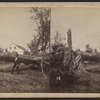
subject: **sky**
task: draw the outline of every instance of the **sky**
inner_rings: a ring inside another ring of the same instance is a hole
[[[72,41],[73,49],[75,49],[75,50],[79,48],[82,50],[86,50],[85,49],[86,44],[90,44],[90,47],[95,48],[99,48],[100,46],[100,8],[67,8],[61,7],[63,8],[52,8],[51,17],[51,37],[52,41],[54,36],[55,36],[55,34],[57,30],[59,34],[64,38],[66,38],[66,39],[62,41],[65,43],[66,43],[67,36],[67,31],[70,27],[71,28],[72,34]]]
[[[87,44],[91,44],[89,45],[93,48],[97,48],[100,47],[100,8],[67,8],[61,7],[63,8],[51,8],[51,23],[50,27],[51,31],[51,42],[57,31],[58,31],[61,36],[61,37],[66,38],[63,42],[66,43],[67,35],[67,31],[70,27],[71,28],[72,34],[72,41],[73,49],[77,49],[79,48],[84,51],[86,43]],[[13,43],[20,45],[26,48],[27,50],[27,43],[28,43],[33,39],[32,35],[36,33],[35,28],[36,30],[36,23],[30,18],[33,14],[34,13],[30,12],[31,8],[29,7],[0,7],[0,47],[5,48],[9,47],[10,44]]]
[[[36,25],[34,21],[31,18],[31,17],[33,14],[31,12],[31,8],[24,8],[8,7],[10,8],[5,7],[4,8],[0,8],[0,47],[5,48],[9,47],[10,44],[13,43],[20,45],[26,48],[27,49],[28,49],[27,47],[27,43],[29,43],[31,41],[32,37],[35,32]]]

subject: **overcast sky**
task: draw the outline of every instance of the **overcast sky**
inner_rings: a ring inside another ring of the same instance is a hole
[[[51,14],[52,15],[51,18],[51,37],[54,37],[54,35],[56,32],[57,30],[64,38],[67,37],[67,32],[68,28],[71,28],[72,32],[72,39],[73,45],[73,49],[75,49],[79,48],[83,50],[85,49],[85,45],[88,44],[90,44],[91,47],[96,48],[100,47],[100,8],[53,8]]]
[[[60,33],[62,37],[66,38],[67,36],[67,32],[68,28],[71,28],[72,32],[72,35],[73,49],[78,49],[76,48],[84,49],[86,44],[90,44],[91,47],[95,48],[100,47],[100,8],[52,8],[51,11],[51,38],[54,37],[54,36],[57,30]],[[35,31],[36,25],[30,18],[33,14],[30,12],[31,8],[24,8],[26,7],[20,8],[13,7],[11,8],[0,8],[0,47],[5,48],[7,48],[11,43],[15,43],[23,46],[23,47],[27,48],[27,43],[29,43],[32,38],[32,35],[37,32]],[[66,40],[65,41],[66,43]]]
[[[33,22],[30,18],[32,15],[31,11],[30,13],[31,8],[16,8],[12,7],[14,8],[0,8],[0,47],[5,48],[7,48],[11,43],[15,43],[21,45],[26,48],[27,48],[27,43],[29,43],[32,38],[32,36],[35,32],[34,29],[36,28],[36,24],[35,26],[34,21]]]

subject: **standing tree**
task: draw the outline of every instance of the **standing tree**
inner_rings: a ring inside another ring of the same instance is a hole
[[[35,14],[31,17],[35,22],[37,26],[37,28],[35,29],[37,33],[38,34],[33,35],[34,39],[33,37],[33,41],[32,39],[31,41],[28,45],[29,48],[31,52],[35,51],[33,50],[38,51],[37,49],[40,47],[41,47],[41,51],[44,52],[45,52],[45,50],[49,47],[50,37],[50,8],[42,8],[34,7],[36,8],[32,8],[32,13],[33,13]]]
[[[56,44],[60,44],[63,39],[61,36],[58,32],[57,30],[55,37],[54,38],[54,43]]]
[[[93,52],[93,50],[90,46],[90,44],[86,44],[86,52],[91,53]]]
[[[33,35],[33,40],[31,40],[31,41],[28,45],[28,47],[32,53],[33,54],[37,55],[36,54],[38,53],[37,40],[37,36],[35,35]]]

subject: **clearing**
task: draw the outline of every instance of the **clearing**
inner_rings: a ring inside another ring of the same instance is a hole
[[[87,72],[85,69],[85,68],[94,67],[100,66],[100,64],[81,64],[79,68],[76,70],[74,72],[75,79],[73,79],[74,81],[65,83],[65,84],[63,87],[62,84],[59,86],[55,86],[55,88],[51,89],[49,85],[49,78],[44,78],[43,74],[42,74],[41,70],[32,69],[30,66],[32,65],[22,65],[21,68],[23,69],[25,69],[20,71],[20,74],[17,74],[16,72],[13,74],[10,72],[13,65],[12,63],[6,63],[0,62],[0,93],[31,93],[48,93],[50,92],[59,93],[63,92],[61,93],[100,93],[100,71],[94,72]]]

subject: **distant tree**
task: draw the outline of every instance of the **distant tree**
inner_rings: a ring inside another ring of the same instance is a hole
[[[50,37],[50,8],[42,8],[34,7],[36,8],[32,8],[32,13],[33,13],[35,14],[31,17],[35,22],[37,26],[36,30],[35,28],[37,34],[33,35],[33,41],[32,39],[30,43],[28,43],[28,46],[31,52],[33,52],[35,48],[35,51],[38,51],[38,47],[42,46],[41,47],[41,51],[45,52],[45,50],[49,47]]]
[[[95,49],[94,52],[97,53],[97,49]]]
[[[58,32],[57,30],[55,37],[54,38],[54,42],[55,44],[59,44],[62,40],[62,39],[59,33]]]
[[[80,52],[81,51],[79,47],[77,50],[76,48],[76,52]]]
[[[86,49],[87,51],[90,47],[90,44],[86,44]]]
[[[80,51],[80,49],[77,50]]]
[[[65,38],[62,38],[60,34],[59,34],[57,30],[55,37],[54,35],[54,45],[63,45],[62,40]]]
[[[0,52],[3,52],[4,51],[3,48],[0,47]]]
[[[93,52],[93,50],[90,46],[90,44],[86,44],[86,52],[91,53]]]
[[[62,43],[63,39],[59,33],[57,31],[56,34],[54,37],[54,44],[52,44],[51,48],[52,46],[52,49],[53,52],[58,52],[58,50],[62,51],[63,54],[67,48],[66,48],[65,44]],[[61,55],[60,54],[60,56],[61,56]],[[63,55],[62,54],[62,56],[63,56]],[[59,58],[58,57],[58,59],[59,59]]]

